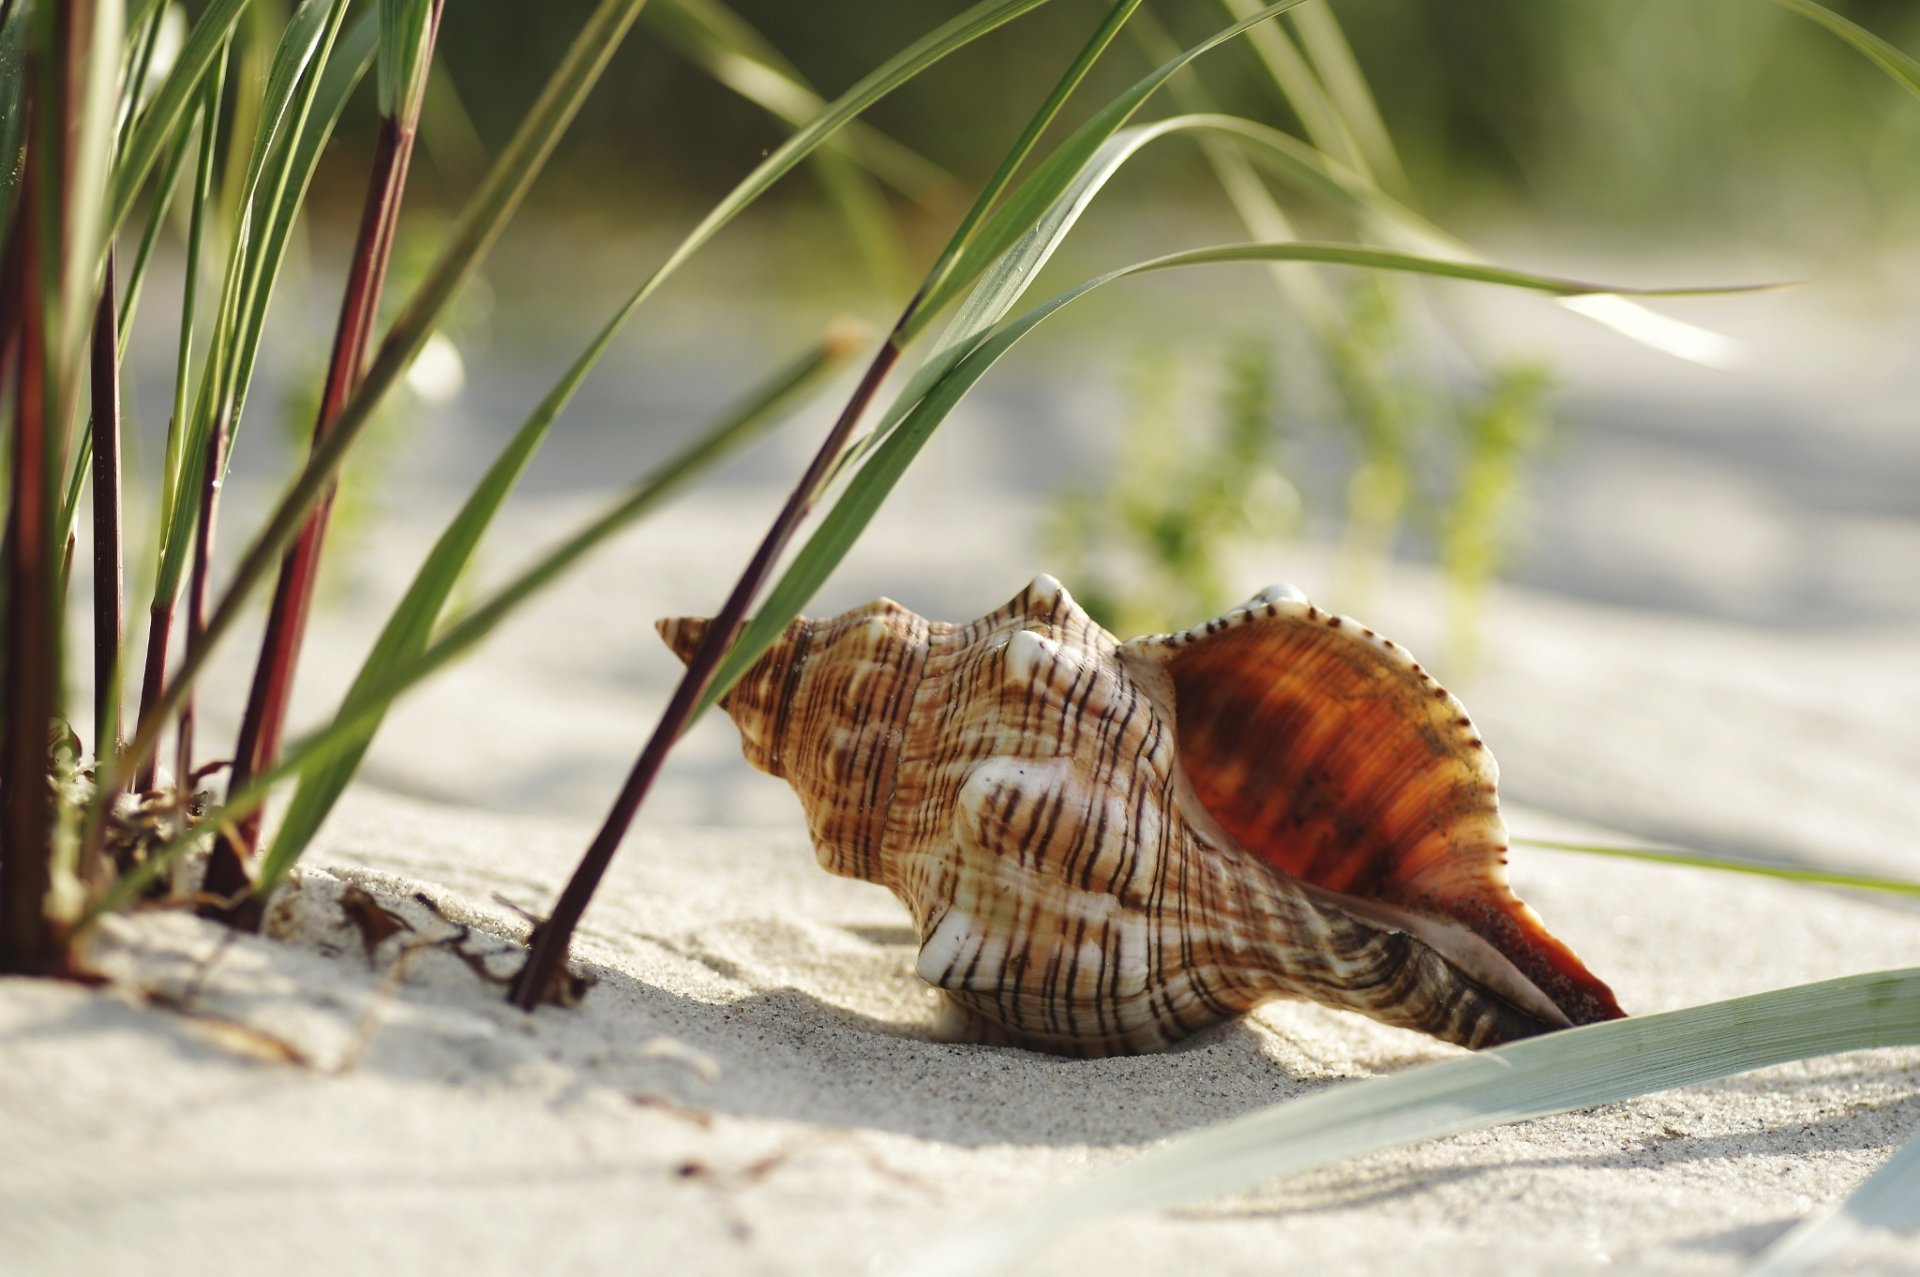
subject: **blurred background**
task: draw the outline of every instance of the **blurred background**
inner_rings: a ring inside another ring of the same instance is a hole
[[[1286,19],[1283,42],[1238,40],[1207,55],[1145,111],[1225,111],[1314,139],[1287,49],[1333,94],[1343,46],[1380,135],[1346,137],[1382,191],[1491,262],[1627,286],[1792,283],[1778,291],[1650,302],[1681,326],[1628,336],[1538,295],[1316,267],[1276,281],[1261,267],[1215,266],[1119,284],[1037,330],[956,411],[812,611],[827,613],[884,593],[941,620],[974,617],[1050,570],[1120,634],[1191,625],[1276,579],[1405,638],[1461,692],[1502,760],[1509,795],[1559,817],[1741,854],[1916,873],[1920,707],[1920,421],[1920,100],[1833,35],[1771,0],[1339,0],[1325,16]],[[452,505],[597,328],[712,204],[811,112],[797,84],[830,98],[962,6],[930,0],[739,0],[730,8],[652,0],[514,226],[351,475],[303,705],[326,706]],[[862,150],[874,177],[803,167],[728,230],[651,302],[568,411],[487,553],[494,579],[620,490],[840,315],[885,330],[1005,149],[1109,6],[1056,0],[973,45],[873,108]],[[678,672],[649,630],[656,615],[715,610],[838,407],[833,392],[643,527],[394,717],[366,773],[386,787],[500,808],[599,813]],[[417,271],[581,23],[586,0],[462,0],[447,6],[390,297]],[[309,425],[373,132],[372,94],[362,91],[317,178],[306,254],[285,279],[236,471],[268,500]],[[1203,150],[1179,137],[1152,145],[1105,190],[1029,295],[1035,303],[1099,271],[1183,248],[1253,239]],[[717,715],[690,735],[648,820],[787,823],[798,818],[784,787],[747,772]],[[1051,142],[1156,63],[1253,6],[1161,0],[1104,59],[1048,138]],[[135,417],[163,426],[172,335],[154,306],[134,351]],[[1920,50],[1920,7],[1907,0],[1834,0],[1831,7],[1906,51]],[[1274,185],[1301,238],[1366,239],[1366,227]],[[255,0],[262,30],[278,30],[277,0]]]

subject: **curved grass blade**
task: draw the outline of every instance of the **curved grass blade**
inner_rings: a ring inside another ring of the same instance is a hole
[[[1911,1232],[1920,1228],[1920,1134],[1914,1135],[1883,1166],[1833,1210],[1802,1222],[1769,1248],[1745,1272],[1747,1277],[1786,1277],[1820,1266],[1870,1229]]]
[[[850,549],[932,432],[987,369],[1044,319],[1092,290],[1131,276],[1190,266],[1242,262],[1311,262],[1398,271],[1573,296],[1600,293],[1677,296],[1746,291],[1769,286],[1630,289],[1474,263],[1446,260],[1355,245],[1292,242],[1276,244],[1240,244],[1190,250],[1136,263],[1091,279],[1011,321],[1005,321],[975,339],[971,346],[951,352],[951,361],[927,390],[898,411],[897,423],[849,482],[847,488],[742,633],[699,702],[697,714],[717,702],[760,656],[815,594]],[[982,280],[981,289],[1005,292],[996,270]],[[914,389],[911,384],[900,396],[903,402]]]
[[[930,1247],[928,1261],[908,1268],[913,1277],[987,1272],[1099,1217],[1190,1202],[1370,1153],[1579,1108],[1592,1107],[1787,1062],[1858,1049],[1920,1045],[1920,968],[1907,968],[1802,985],[1681,1010],[1571,1029],[1393,1075],[1352,1082],[1174,1139],[1115,1170],[1045,1196],[1005,1218],[969,1228]]]
[[[1776,0],[1788,9],[1828,29],[1853,47],[1913,94],[1920,97],[1920,63],[1887,41],[1814,0]]]
[[[1894,894],[1920,896],[1920,883],[1896,878],[1819,870],[1724,857],[1684,849],[1609,845],[1520,836],[1513,839],[1515,843],[1549,850],[1759,876],[1812,885],[1843,887]]]
[[[296,861],[343,790],[394,699],[473,648],[511,614],[609,538],[669,499],[681,486],[770,426],[857,350],[863,338],[854,330],[837,330],[746,397],[716,425],[638,484],[626,495],[427,641],[446,599],[490,522],[566,401],[559,388],[517,432],[434,547],[370,653],[333,722],[290,746],[273,768],[236,791],[193,832],[160,849],[85,911],[82,925],[131,903],[184,850],[228,821],[240,819],[258,807],[273,785],[297,774],[303,779],[260,874],[260,891],[268,890]],[[610,324],[597,348],[582,357],[563,384],[568,395],[578,385],[616,326]]]
[[[184,117],[207,73],[221,57],[227,40],[250,0],[212,0],[188,36],[166,80],[142,114],[131,133],[115,167],[108,222],[108,234],[115,234],[131,211],[139,190]]]

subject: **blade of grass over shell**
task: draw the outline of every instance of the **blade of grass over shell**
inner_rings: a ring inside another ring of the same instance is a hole
[[[443,533],[393,613],[331,724],[290,745],[272,768],[237,790],[195,830],[161,848],[86,910],[81,926],[129,904],[186,848],[225,821],[238,819],[257,808],[273,785],[296,775],[302,780],[259,875],[259,890],[267,891],[292,867],[338,798],[392,703],[409,689],[473,649],[504,620],[612,536],[652,511],[687,483],[766,430],[845,362],[861,344],[858,333],[838,329],[753,391],[715,425],[637,484],[631,491],[436,633],[431,629],[490,523],[561,409],[618,327],[611,323],[594,347],[515,435]]]
[[[169,74],[130,133],[115,167],[107,231],[116,233],[129,214],[148,175],[182,122],[206,76],[222,58],[229,37],[250,0],[212,0],[187,36]]]
[[[1731,858],[1677,848],[1610,845],[1519,836],[1511,840],[1516,844],[1549,850],[1759,876],[1812,885],[1833,886],[1920,897],[1920,882],[1880,876],[1829,871]]]
[[[1866,57],[1913,94],[1920,97],[1920,63],[1889,42],[1814,0],[1775,0],[1786,8],[1828,29]]]
[[[1836,1208],[1802,1222],[1773,1244],[1744,1270],[1744,1277],[1782,1277],[1823,1268],[1850,1243],[1872,1229],[1911,1233],[1920,1228],[1920,1134],[1914,1135]]]
[[[207,624],[206,639],[198,656],[186,659],[141,721],[127,750],[136,765],[153,751],[163,720],[178,706],[212,650],[236,620],[248,596],[272,568],[380,402],[423,347],[441,313],[492,246],[633,21],[645,0],[601,0],[453,229],[436,260],[388,332],[361,385],[324,441],[318,444],[244,554]],[[89,812],[90,833],[100,827],[98,802]]]
[[[911,300],[877,353],[706,631],[602,825],[575,868],[548,918],[534,929],[528,958],[509,989],[509,1001],[529,1013],[547,998],[549,989],[560,976],[573,932],[676,739],[699,710],[699,700],[745,621],[745,614],[840,461],[853,430],[897,361],[905,338],[904,331],[929,287],[951,264],[960,244],[969,236],[1061,104],[1140,0],[1119,0],[1056,85],[963,219],[920,292]]]
[[[1389,1076],[1351,1082],[1173,1139],[1112,1172],[1094,1176],[928,1246],[927,1260],[908,1269],[914,1277],[988,1272],[1102,1216],[1193,1202],[1366,1154],[1575,1109],[1592,1107],[1783,1063],[1845,1051],[1920,1044],[1920,968],[1907,968],[1802,985],[1700,1006],[1567,1030]]]
[[[1397,271],[1567,295],[1598,293],[1677,296],[1754,290],[1757,286],[1634,289],[1353,245],[1291,242],[1287,243],[1230,245],[1190,250],[1136,263],[1094,278],[1024,314],[988,330],[954,358],[931,387],[898,413],[898,425],[881,441],[743,631],[699,702],[698,713],[716,703],[763,653],[820,588],[852,546],[932,432],[987,369],[1044,319],[1092,290],[1137,275],[1190,266],[1242,262],[1301,261]],[[1006,291],[994,268],[981,282],[981,290]]]

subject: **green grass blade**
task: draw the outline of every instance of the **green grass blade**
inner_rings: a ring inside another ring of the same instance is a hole
[[[1913,94],[1920,97],[1920,63],[1887,41],[1814,0],[1776,0],[1788,9],[1828,29],[1857,50]]]
[[[1304,261],[1411,273],[1567,295],[1628,292],[1644,295],[1691,295],[1745,290],[1751,286],[1630,289],[1474,263],[1445,260],[1355,245],[1292,242],[1219,246],[1177,253],[1123,267],[1085,282],[1013,320],[1007,320],[977,338],[970,347],[949,350],[946,365],[923,391],[911,383],[902,391],[896,424],[849,482],[846,489],[741,634],[700,702],[699,713],[714,705],[766,650],[831,575],[936,427],[987,369],[1044,319],[1093,290],[1132,276],[1190,266],[1242,262]],[[981,280],[981,290],[1003,290],[996,268]],[[1149,134],[1157,126],[1145,125],[1138,131]]]
[[[1411,190],[1397,151],[1366,79],[1330,5],[1308,5],[1295,12],[1292,19],[1309,62],[1365,162],[1365,167],[1385,188],[1407,199]]]
[[[237,426],[258,356],[266,316],[295,221],[299,214],[318,163],[349,98],[366,73],[376,54],[377,29],[373,14],[365,13],[335,45],[305,98],[297,132],[291,136],[276,185],[270,193],[263,191],[257,224],[266,228],[250,272],[252,284],[237,347],[239,358],[233,381],[233,419]]]
[[[173,401],[165,439],[158,519],[161,535],[156,538],[155,574],[166,553],[165,531],[171,524],[185,466],[185,437],[188,423],[190,372],[208,224],[214,212],[212,208],[214,176],[227,55],[223,47],[219,70],[205,83],[199,117],[200,127],[193,189],[190,196],[189,219],[177,341]],[[156,588],[155,602],[164,598]]]
[[[1524,837],[1514,838],[1515,843],[1550,850],[1760,876],[1812,885],[1843,887],[1894,894],[1920,896],[1920,883],[1888,877],[1828,871],[1724,857],[1684,849],[1610,845]]]
[[[1802,1222],[1769,1248],[1745,1271],[1746,1277],[1784,1277],[1818,1268],[1869,1229],[1911,1232],[1920,1227],[1920,1134],[1916,1134],[1835,1210]]]
[[[428,62],[432,0],[377,0],[379,40],[378,109],[383,117],[416,121],[424,95]]]
[[[182,126],[189,107],[208,72],[222,56],[227,40],[250,0],[212,0],[188,35],[166,80],[138,121],[116,166],[112,189],[109,232],[116,233],[131,211],[143,183],[177,129]]]
[[[1118,1169],[1044,1196],[1010,1216],[984,1223],[928,1247],[928,1261],[908,1269],[915,1276],[986,1272],[1104,1215],[1187,1203],[1374,1152],[1579,1108],[1590,1107],[1783,1063],[1842,1051],[1920,1044],[1920,967],[1841,978],[1670,1012],[1567,1030],[1393,1075],[1353,1082],[1176,1138]]]
[[[1250,33],[1247,41],[1272,82],[1299,121],[1307,138],[1320,150],[1360,170],[1368,171],[1365,157],[1316,72],[1288,33],[1277,23]],[[1231,15],[1245,18],[1254,9],[1254,0],[1221,0],[1222,7]]]

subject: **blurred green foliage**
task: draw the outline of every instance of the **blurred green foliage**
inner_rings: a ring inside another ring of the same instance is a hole
[[[1896,107],[1901,91],[1837,41],[1768,0],[1489,0],[1443,5],[1404,0],[1340,0],[1334,5],[1426,211],[1447,221],[1524,215],[1531,224],[1606,226],[1627,235],[1657,220],[1666,235],[1718,242],[1728,233],[1853,241],[1910,228],[1920,201],[1920,175],[1907,160],[1920,148],[1920,115]],[[783,125],[717,82],[647,23],[670,21],[674,0],[655,0],[595,94],[558,161],[562,177],[541,196],[549,208],[568,208],[584,190],[640,219],[710,202],[784,135]],[[873,110],[870,122],[956,174],[965,190],[978,186],[1105,1],[1056,3],[915,82]],[[449,9],[439,44],[481,145],[494,149],[588,7],[587,0],[465,0]],[[731,7],[827,96],[954,11],[948,0],[741,0]],[[1222,109],[1293,124],[1285,105],[1245,43],[1211,57],[1204,75]],[[1909,0],[1836,0],[1832,7],[1906,49],[1920,43],[1920,7]],[[1150,7],[1178,38],[1194,37],[1217,23],[1216,6],[1163,0]],[[1145,68],[1122,55],[1096,70],[1085,101],[1100,101]],[[424,191],[451,200],[465,188],[438,168],[429,120]],[[1162,183],[1161,191],[1213,198],[1198,158],[1186,154],[1195,181]],[[818,185],[794,184],[787,199],[817,197]]]

